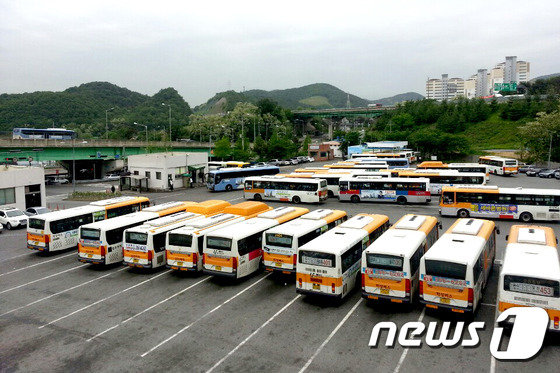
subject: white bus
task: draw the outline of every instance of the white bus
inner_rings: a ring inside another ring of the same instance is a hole
[[[427,203],[431,201],[430,186],[430,181],[426,178],[385,178],[378,176],[358,176],[354,177],[341,178],[339,181],[339,199],[342,201],[350,201],[354,203],[362,201],[395,202],[400,204],[413,203]]]
[[[280,207],[261,214],[254,218],[218,229],[206,235],[203,251],[203,272],[210,275],[238,279],[249,275],[257,271],[260,267],[262,255],[262,233],[268,229],[301,216],[310,210],[297,207]]]
[[[290,201],[297,204],[302,202],[307,203],[317,203],[324,202],[328,197],[327,181],[320,179],[296,178],[288,178],[280,176],[261,176],[259,177],[249,177],[245,179],[244,188],[244,195],[245,199],[253,199],[257,201],[266,200]]]
[[[246,201],[226,208],[222,213],[192,222],[185,226],[168,232],[166,240],[166,247],[167,267],[176,270],[191,271],[198,272],[202,271],[203,247],[205,236],[209,233],[217,229],[254,217],[258,214],[272,209],[271,207],[261,202]]]
[[[369,246],[362,255],[362,297],[368,300],[377,301],[389,301],[397,303],[412,303],[416,297],[418,292],[420,259],[438,239],[441,226],[436,218],[431,216],[409,214],[404,216],[395,224]]]
[[[477,219],[458,219],[424,255],[420,262],[420,302],[429,308],[448,310],[458,313],[474,313],[480,303],[492,269],[496,252],[496,227],[492,221]]]
[[[447,164],[440,161],[424,161],[417,166],[417,170],[455,170],[461,173],[485,173],[487,182],[489,179],[489,173],[488,166],[483,164],[475,163],[451,163]]]
[[[518,174],[519,170],[519,165],[517,159],[499,157],[497,156],[484,156],[479,158],[479,163],[482,164],[487,165],[489,169],[489,172],[498,175],[513,175]]]
[[[560,332],[560,262],[554,230],[550,227],[538,226],[527,226],[513,225],[510,231],[498,285],[498,312],[501,313],[512,307],[539,307],[545,309],[549,317],[549,330]]]
[[[325,232],[337,226],[347,220],[347,216],[346,211],[325,209],[320,209],[308,213],[296,219],[269,229],[263,233],[263,262],[265,270],[271,271],[275,271],[287,274],[295,273],[295,269],[297,261],[297,249],[306,243],[316,238]]]
[[[341,299],[348,295],[360,281],[360,268],[362,252],[365,248],[382,234],[389,227],[389,219],[386,215],[366,214],[359,214],[304,245],[298,248],[297,254],[296,277],[296,291],[301,294],[312,295],[323,295]]]
[[[79,229],[78,260],[85,263],[100,264],[107,265],[123,261],[123,252],[122,248],[123,232],[127,229],[144,223],[147,221],[155,219],[175,213],[185,211],[189,205],[195,204],[195,202],[169,202],[145,208],[141,211],[107,220],[100,221],[83,225]]]
[[[149,206],[149,199],[144,197],[132,197],[127,196],[92,202],[88,205],[69,209],[51,212],[36,216],[30,217],[27,232],[27,248],[47,252],[58,251],[77,247],[79,238],[78,231],[79,227],[86,224],[135,212]]]
[[[347,161],[345,162],[341,162],[323,166],[331,171],[335,171],[336,169],[351,170],[365,170],[372,171],[385,170],[390,168],[385,161],[379,163],[377,162],[366,162],[362,163],[357,161]],[[403,159],[404,163],[407,161]]]
[[[462,173],[457,170],[429,170],[419,169],[421,170],[409,171],[399,171],[399,177],[404,178],[416,178],[421,177],[430,179],[430,191],[432,195],[440,195],[443,187],[450,186],[482,186],[486,185],[486,175],[483,173]]]
[[[444,216],[456,216],[465,218],[470,216],[490,218],[509,219],[518,219],[524,222],[530,222],[534,220],[540,220],[547,221],[560,220],[560,190],[554,189],[499,188],[495,186],[488,186],[484,187],[443,187],[439,208],[440,214]]]

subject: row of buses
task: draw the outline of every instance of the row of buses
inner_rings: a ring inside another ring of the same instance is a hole
[[[344,298],[356,287],[361,288],[362,297],[373,303],[388,302],[408,304],[418,301],[428,308],[463,313],[475,313],[482,300],[496,258],[496,235],[500,232],[492,221],[468,217],[459,219],[440,237],[441,224],[436,217],[410,214],[404,216],[391,226],[388,216],[362,213],[350,218],[342,210],[320,209],[313,211],[299,207],[282,207],[274,209],[261,202],[248,201],[232,205],[225,201],[213,200],[202,202],[171,202],[149,207],[146,199],[128,197],[103,201],[89,205],[103,208],[95,220],[78,226],[78,259],[83,262],[101,265],[121,262],[131,267],[152,268],[166,266],[177,271],[201,272],[214,276],[239,279],[256,272],[262,267],[266,270],[294,276],[296,291],[302,294]],[[545,309],[550,317],[549,330],[560,330],[560,263],[554,231],[548,227],[516,225],[511,228],[500,275],[497,301],[499,313],[517,306],[537,306]],[[43,232],[47,227],[51,235],[45,242],[49,244],[58,240],[52,237],[52,229],[70,216],[76,217],[86,215],[80,208],[54,212],[43,218]],[[117,211],[126,207],[135,211],[119,215]],[[69,228],[75,228],[78,223],[68,220]],[[49,250],[52,246],[42,246]]]

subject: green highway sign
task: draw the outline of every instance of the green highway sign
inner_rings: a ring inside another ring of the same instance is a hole
[[[507,83],[495,83],[494,86],[494,91],[499,91],[516,92],[517,90],[517,83],[512,81],[513,82]]]

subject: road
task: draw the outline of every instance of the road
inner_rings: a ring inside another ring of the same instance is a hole
[[[532,361],[512,363],[492,360],[489,348],[495,314],[498,266],[494,270],[475,320],[486,322],[486,328],[480,332],[481,344],[475,348],[420,348],[384,347],[384,337],[378,348],[367,347],[372,327],[379,321],[394,321],[399,327],[409,321],[429,321],[458,320],[452,315],[424,312],[420,306],[405,308],[394,305],[373,306],[365,303],[356,291],[340,304],[295,294],[294,279],[259,273],[243,281],[231,282],[208,277],[173,272],[166,269],[146,272],[116,265],[108,268],[99,268],[78,262],[74,250],[47,255],[26,250],[25,231],[3,231],[0,241],[0,371],[140,371],[204,371],[337,372],[344,371],[407,372],[442,371],[557,372],[560,353],[560,336],[549,336],[541,353]],[[320,207],[344,209],[351,215],[363,212],[386,214],[393,223],[405,213],[437,215],[437,202],[424,206],[404,206],[370,203],[353,204],[330,200]],[[204,187],[167,193],[149,193],[150,198],[157,201],[223,199],[234,203],[243,201],[242,191],[210,193]],[[492,176],[490,185],[558,188],[560,181],[530,178],[520,175],[515,177]],[[47,190],[51,203],[85,204],[60,200],[72,186],[58,186]],[[506,235],[513,222],[498,222],[501,232],[498,241],[498,259],[502,259]],[[455,219],[441,218],[445,231]],[[549,223],[556,233],[560,235],[559,224]],[[281,203],[269,203],[275,207],[286,205]]]

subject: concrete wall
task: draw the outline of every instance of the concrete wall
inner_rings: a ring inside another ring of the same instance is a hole
[[[1,206],[0,207],[16,207],[22,210],[24,210],[29,207],[35,207],[33,206],[26,206],[25,191],[26,186],[40,184],[40,194],[41,196],[39,205],[46,206],[45,181],[44,172],[43,168],[39,167],[9,166],[8,167],[0,166],[0,189],[11,188],[15,188],[15,203],[6,204]]]

